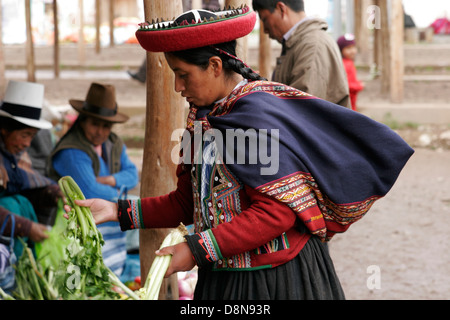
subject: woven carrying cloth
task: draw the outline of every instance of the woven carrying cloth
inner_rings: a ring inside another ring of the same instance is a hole
[[[218,104],[203,118],[197,118],[197,107],[191,106],[186,128],[193,134],[194,121],[201,121],[203,131],[214,129],[221,131],[223,139],[221,155],[230,171],[243,183],[288,205],[311,232],[324,240],[330,240],[335,234],[345,232],[350,225],[362,218],[376,201],[386,195],[393,185],[408,160],[415,151],[402,138],[388,127],[354,111],[336,105],[280,83],[264,81],[254,81],[236,89],[222,102]],[[277,142],[278,150],[268,146],[266,150],[276,150],[278,162],[277,170],[268,174],[263,174],[261,169],[270,166],[259,156],[256,163],[251,163],[252,155],[265,154],[253,151],[249,144],[227,143],[227,131],[238,127],[243,133],[256,134],[250,138],[258,142],[272,143]],[[242,155],[246,161],[240,162],[237,155]],[[264,133],[270,136],[263,140]]]
[[[185,50],[231,41],[247,35],[253,30],[256,20],[256,13],[250,10],[248,6],[242,6],[239,8],[219,11],[215,12],[204,10],[192,10],[184,13],[172,21],[168,21],[158,20],[150,22],[141,23],[139,28],[136,32],[136,36],[140,44],[145,50],[153,52],[168,52]]]

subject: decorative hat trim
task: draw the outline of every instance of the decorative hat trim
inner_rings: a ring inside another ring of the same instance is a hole
[[[256,16],[255,12],[251,11],[248,6],[242,5],[241,7],[218,11],[196,10],[192,10],[184,13],[177,18],[170,21],[159,20],[142,23],[136,33],[136,37],[143,48],[148,51],[155,52],[165,52],[178,51],[201,47],[231,41],[249,34],[253,30],[256,20]]]
[[[220,11],[209,11],[214,13],[216,17],[211,16],[209,19],[205,18],[202,19],[199,14],[200,11],[207,12],[207,10],[197,9],[192,10],[188,11],[193,13],[195,17],[191,22],[185,19],[180,23],[177,22],[175,16],[171,21],[159,20],[157,17],[156,22],[153,18],[151,24],[149,21],[139,24],[140,29],[138,30],[144,31],[148,31],[165,29],[169,29],[187,27],[198,24],[205,24],[218,22],[242,16],[242,15],[250,13],[249,7],[243,5],[239,8],[231,8],[230,6],[228,10],[224,9]]]

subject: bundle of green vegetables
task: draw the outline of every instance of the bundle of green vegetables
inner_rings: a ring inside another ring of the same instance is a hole
[[[78,206],[74,200],[84,200],[85,198],[79,187],[73,179],[69,176],[64,176],[58,182],[67,202],[72,209],[69,215],[65,236],[71,241],[67,247],[67,257],[64,261],[62,266],[63,286],[62,295],[63,299],[116,299],[120,298],[119,294],[113,289],[114,285],[120,288],[133,299],[138,299],[137,295],[125,286],[109,268],[104,264],[102,256],[102,246],[104,242],[102,235],[98,230],[95,223],[90,208]]]
[[[156,256],[149,271],[144,287],[137,291],[133,291],[120,281],[118,277],[104,264],[102,253],[103,237],[97,228],[91,212],[89,208],[78,206],[74,200],[86,198],[71,176],[64,176],[58,182],[68,204],[73,209],[69,212],[67,221],[61,214],[57,219],[48,239],[36,246],[37,260],[24,241],[24,252],[16,264],[16,279],[17,287],[12,296],[6,294],[0,290],[0,298],[7,299],[65,299],[69,300],[90,299],[124,299],[143,300],[157,300],[163,279],[171,260],[171,255],[161,256]],[[182,242],[187,232],[185,225],[181,224],[178,228],[173,229],[165,238],[160,248]],[[118,294],[116,288],[124,292],[122,296]]]
[[[35,253],[29,248],[27,244],[21,237],[17,239],[22,242],[23,252],[14,266],[15,270],[15,280],[16,286],[11,294],[7,294],[0,289],[0,298],[7,300],[43,300],[60,299],[60,292],[57,277],[57,272],[61,261],[65,259],[64,253],[67,243],[61,233],[65,230],[66,224],[66,220],[62,215],[62,201],[60,201],[54,226],[48,234],[49,237],[44,242],[35,243],[34,249]]]
[[[167,270],[171,260],[172,256],[170,255],[166,255],[162,256],[156,256],[151,266],[146,279],[144,287],[139,290],[139,295],[141,299],[146,300],[158,300],[160,290],[164,276]],[[188,234],[186,227],[181,223],[178,227],[174,229],[166,236],[160,247],[161,250],[163,247],[175,245],[184,241],[184,236]]]
[[[32,251],[20,237],[19,239],[23,243],[24,250],[15,267],[16,271],[15,278],[16,276],[16,287],[14,291],[13,296],[21,300],[54,300],[59,298],[59,291],[56,282],[56,276],[55,271],[52,267],[44,268],[41,263],[37,263],[35,259]]]

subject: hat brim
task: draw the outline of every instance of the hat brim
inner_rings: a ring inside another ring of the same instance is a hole
[[[136,37],[141,46],[147,51],[156,52],[169,52],[185,50],[195,48],[231,41],[245,36],[252,31],[256,22],[256,14],[253,10],[244,14],[233,17],[205,22],[174,27],[163,29],[140,29],[136,31]]]
[[[124,114],[118,113],[116,115],[109,117],[99,115],[94,113],[88,112],[83,109],[84,101],[80,100],[70,99],[69,102],[72,107],[78,112],[86,115],[106,121],[114,123],[121,123],[126,122],[129,118],[128,116]]]
[[[0,116],[8,117],[28,126],[39,129],[50,129],[54,126],[48,121],[43,119],[37,120],[22,117],[14,116],[2,110],[0,110]]]

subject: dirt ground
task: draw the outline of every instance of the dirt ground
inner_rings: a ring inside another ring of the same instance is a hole
[[[330,244],[330,251],[348,299],[396,299],[450,299],[450,255],[448,249],[450,236],[450,118],[447,125],[423,125],[419,123],[395,128],[401,136],[415,148],[416,152],[406,166],[395,185],[386,197],[378,201],[365,217],[342,235],[336,235]],[[60,80],[47,76],[37,79],[46,86],[46,97],[51,105],[66,105],[69,98],[84,98],[91,81],[110,83],[116,85],[117,99],[122,111],[130,114],[131,118],[128,123],[116,127],[116,132],[128,139],[130,155],[138,167],[142,166],[142,149],[134,141],[142,141],[144,135],[146,86],[126,76],[128,68],[137,69],[145,55],[137,46],[122,46],[114,49],[104,49],[100,55],[88,52],[85,72],[74,76],[61,76]],[[409,104],[420,102],[446,104],[450,107],[450,81],[438,77],[450,75],[450,47],[447,43],[408,45],[405,50],[406,76],[431,75],[431,80],[410,80],[405,82],[405,113]],[[21,74],[12,72],[21,68],[23,48],[13,47],[5,50],[5,56],[10,65],[6,68],[11,71],[9,79],[21,78]],[[366,82],[366,90],[360,94],[360,104],[385,100],[379,94],[379,83],[374,80]],[[67,68],[77,65],[76,47],[63,51],[61,62]],[[45,70],[51,64],[51,51],[39,50],[36,56]],[[87,74],[96,65],[105,70],[114,70],[113,76],[107,73]],[[362,77],[368,77],[367,73],[362,73]]]

